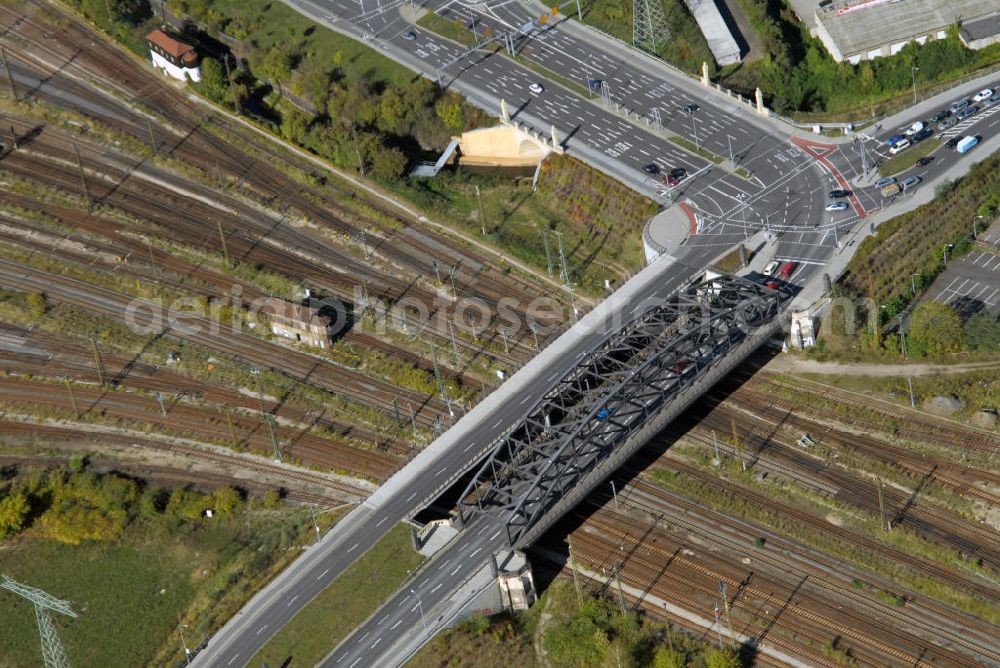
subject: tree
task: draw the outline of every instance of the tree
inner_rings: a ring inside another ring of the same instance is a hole
[[[726,648],[724,649],[717,649],[706,652],[703,658],[706,668],[741,668],[741,663],[737,654],[732,649]]]
[[[658,647],[655,652],[652,663],[652,668],[685,668],[687,665],[687,659],[685,655],[678,651],[664,647]]]
[[[404,122],[407,118],[408,110],[405,99],[401,93],[394,89],[388,89],[383,93],[379,102],[379,111],[377,121],[377,127],[384,132],[404,134]]]
[[[33,318],[37,319],[42,317],[46,313],[48,306],[47,300],[44,294],[39,292],[31,293],[26,297],[26,302]]]
[[[5,539],[14,536],[24,528],[24,523],[31,509],[30,503],[26,495],[20,492],[11,492],[0,500],[0,539]]]
[[[910,330],[908,340],[909,353],[915,356],[936,355],[960,351],[962,344],[962,330],[960,317],[954,309],[947,305],[936,301],[925,301],[916,308],[910,321]]]
[[[407,163],[407,159],[401,150],[395,147],[382,148],[375,153],[372,163],[372,173],[376,179],[386,182],[391,182],[401,177],[405,170]]]
[[[281,133],[283,138],[287,141],[300,144],[304,143],[309,124],[309,121],[304,114],[294,109],[291,109],[283,113],[281,125]]]
[[[436,106],[436,112],[446,129],[453,132],[459,132],[463,127],[464,123],[462,106],[461,101],[450,96],[447,98],[443,98]]]
[[[216,102],[225,102],[227,99],[228,89],[228,84],[223,66],[220,61],[210,57],[204,57],[201,62],[201,80],[195,86],[198,91],[206,97]]]
[[[214,494],[214,506],[217,511],[221,513],[230,513],[238,507],[242,500],[239,492],[231,487],[225,486],[216,490]]]

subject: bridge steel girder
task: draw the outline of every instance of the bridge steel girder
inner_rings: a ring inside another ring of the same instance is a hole
[[[459,513],[463,523],[482,513],[501,517],[506,526],[509,546],[520,548],[526,546],[592,487],[717,380],[747,356],[777,329],[777,315],[789,295],[745,279],[724,275],[683,288],[651,308],[638,313],[569,371],[498,443],[459,499]]]

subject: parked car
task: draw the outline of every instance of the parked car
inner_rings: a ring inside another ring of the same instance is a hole
[[[893,136],[886,140],[886,144],[891,147],[900,142],[906,139],[905,135],[901,134],[898,134]]]
[[[797,266],[797,263],[793,261],[786,261],[781,267],[777,275],[777,277],[783,280],[788,280],[794,271]]]
[[[900,186],[896,183],[892,183],[886,185],[880,189],[880,194],[883,198],[886,197],[891,197],[897,195],[901,190]]]
[[[825,210],[829,212],[843,211],[849,208],[848,203],[840,201],[841,202],[834,202],[826,205]]]
[[[934,161],[934,157],[930,156],[925,156],[917,160],[916,165],[918,167],[926,167]]]
[[[923,180],[917,176],[910,176],[903,179],[900,184],[903,191],[906,191],[914,187],[919,184]]]
[[[652,163],[644,166],[643,171],[651,175],[655,175],[660,173],[660,168],[656,163]]]
[[[407,31],[402,34],[402,38],[407,41],[412,41],[416,40],[416,33],[412,31]]]
[[[912,135],[910,139],[911,143],[917,143],[926,139],[933,135],[933,131],[930,127],[926,127],[913,135]]]
[[[847,190],[840,189],[836,189],[829,192],[828,197],[832,199],[848,197],[853,193]]]
[[[927,127],[926,123],[922,121],[916,121],[909,126],[905,132],[906,135],[909,136],[915,135],[923,130]]]
[[[983,102],[984,108],[988,108],[993,106],[1000,102],[1000,93],[996,93]]]
[[[876,188],[880,189],[886,186],[897,183],[896,177],[885,177],[887,178],[882,178],[876,181],[875,186]]]
[[[993,95],[993,90],[988,88],[982,90],[973,97],[973,102],[976,103],[981,102],[989,98]]]
[[[952,111],[945,109],[938,112],[931,117],[930,120],[931,123],[939,123],[943,121],[952,115]]]
[[[767,264],[764,268],[762,272],[764,276],[771,276],[778,268],[780,265],[780,261],[774,260]]]
[[[940,131],[946,130],[952,127],[958,123],[958,119],[953,116],[949,116],[939,122],[937,126]]]
[[[530,92],[535,94],[539,94],[543,92],[544,88],[540,84],[536,82],[532,82],[528,87]]]
[[[684,111],[689,114],[692,114],[696,112],[700,109],[699,105],[695,104],[689,104],[684,107]]]
[[[951,137],[947,142],[946,140],[945,146],[950,149],[954,149],[957,145],[964,137],[962,136]]]

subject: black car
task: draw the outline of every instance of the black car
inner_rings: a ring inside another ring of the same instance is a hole
[[[935,158],[931,156],[926,156],[917,160],[916,165],[918,167],[924,167],[930,164]]]
[[[670,176],[671,176],[677,179],[684,179],[687,175],[686,169],[681,167],[674,167],[670,172]]]
[[[916,143],[923,140],[928,138],[933,135],[933,130],[929,127],[921,130],[910,137],[911,143]]]
[[[938,112],[930,118],[930,123],[937,123],[942,121],[946,118],[952,115],[952,111],[945,109]]]
[[[643,171],[651,175],[656,175],[660,173],[660,168],[656,163],[652,163],[644,166]]]
[[[852,194],[851,191],[840,189],[829,191],[828,196],[831,199],[841,198],[848,197]]]
[[[945,144],[946,147],[950,149],[954,149],[957,145],[964,137],[962,136],[957,136],[949,139]]]
[[[960,121],[972,116],[977,113],[981,109],[977,106],[969,106],[956,113],[955,117]]]
[[[700,109],[699,105],[695,104],[688,104],[684,109],[685,113],[692,114],[696,112]]]

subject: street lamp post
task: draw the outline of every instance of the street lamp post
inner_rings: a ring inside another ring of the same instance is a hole
[[[915,278],[921,274],[919,274],[913,273],[915,274],[911,274],[911,292],[915,297],[916,289],[915,282]]]
[[[191,661],[190,655],[191,653],[186,643],[182,629],[189,625],[184,624],[180,624],[178,628],[182,642],[182,646],[185,654],[186,661],[186,665],[190,665]]]
[[[977,220],[985,218],[985,217],[981,215],[977,215],[973,220],[972,226],[973,236],[974,241],[978,235],[977,224]]]
[[[918,104],[917,103],[917,95],[916,90],[915,75],[916,71],[919,71],[919,67],[913,66],[911,68],[911,73],[913,89],[913,93],[914,105]]]
[[[410,588],[410,592],[416,597],[418,603],[418,607],[420,611],[421,621],[424,634],[426,635],[427,630],[421,598],[413,588]]]
[[[948,251],[949,249],[954,247],[954,244],[946,244],[943,246],[944,252],[944,265],[945,269],[947,267]]]

